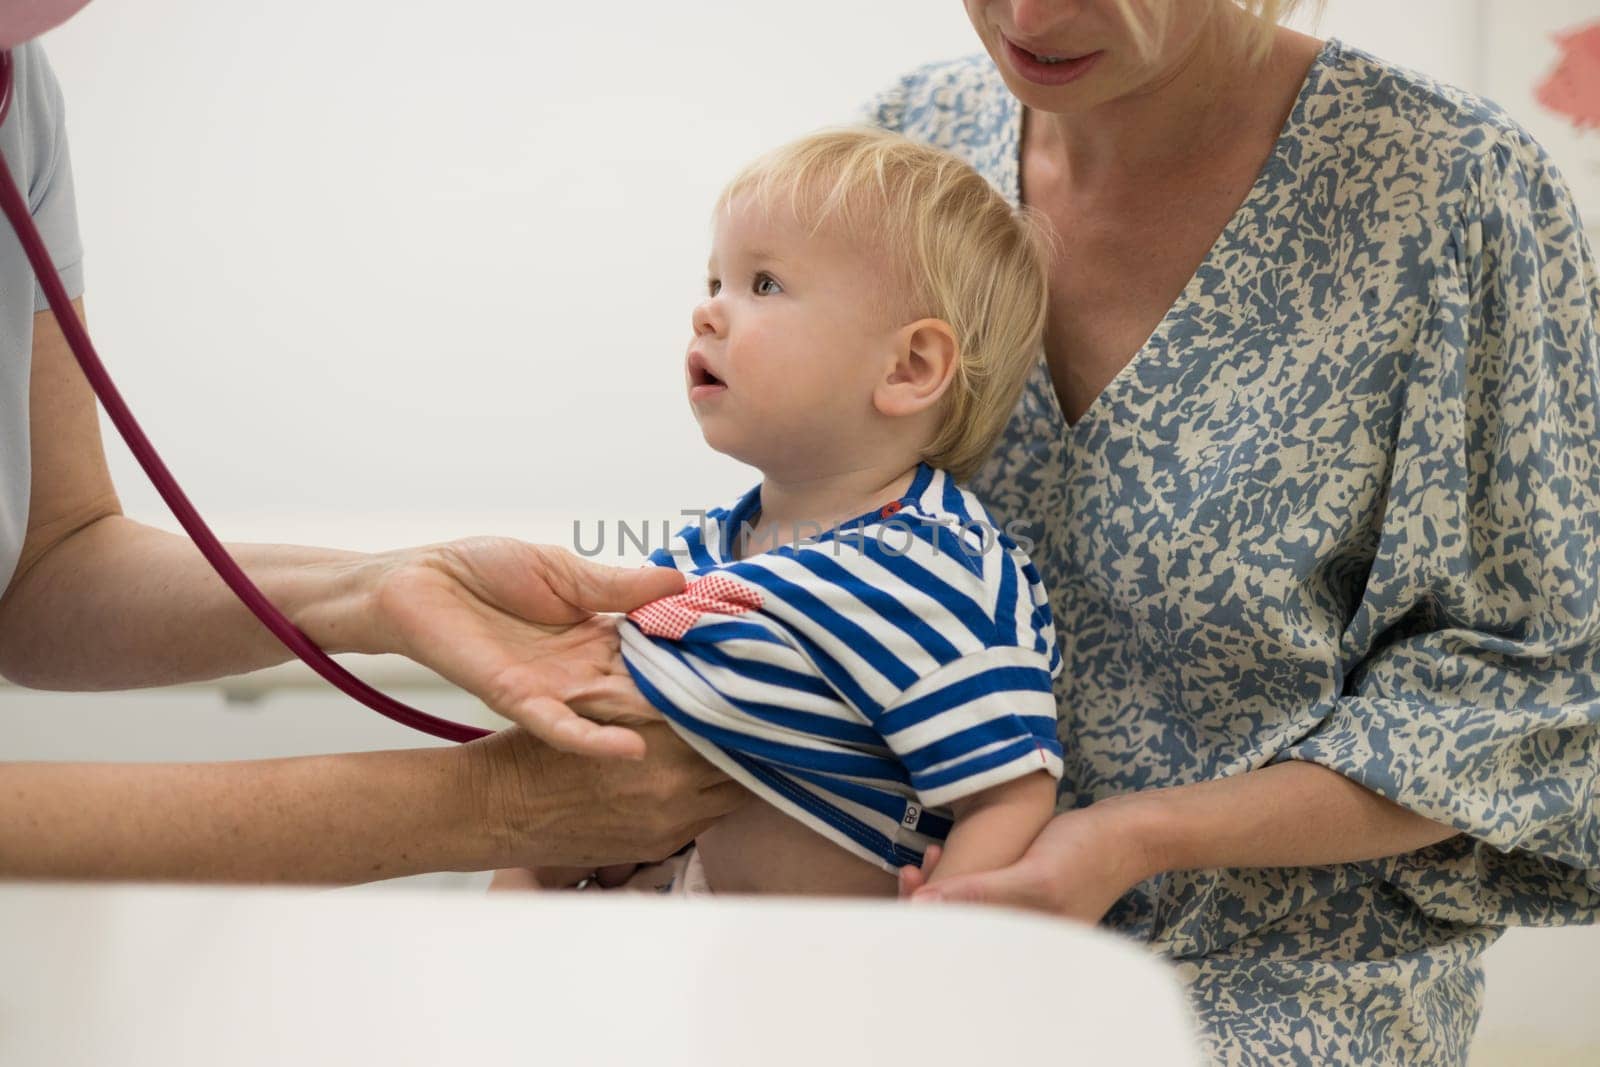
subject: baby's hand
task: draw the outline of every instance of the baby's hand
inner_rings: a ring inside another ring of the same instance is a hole
[[[898,899],[909,899],[921,888],[926,885],[942,855],[942,848],[938,845],[930,845],[925,853],[923,863],[920,869],[908,865],[900,867],[898,871]]]

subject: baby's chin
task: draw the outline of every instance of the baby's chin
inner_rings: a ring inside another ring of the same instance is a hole
[[[696,419],[700,426],[703,440],[712,450],[751,466],[757,465],[750,457],[756,450],[749,447],[743,436],[727,425],[725,421],[712,417],[703,417],[696,413]]]
[[[700,419],[702,437],[711,449],[749,467],[755,468],[765,475],[774,470],[791,470],[802,457],[813,456],[821,460],[821,450],[805,444],[803,435],[789,435],[778,433],[765,433],[745,427],[733,427],[715,417]]]
[[[707,445],[714,451],[726,456],[740,463],[758,470],[764,474],[770,467],[773,458],[765,451],[757,448],[741,447],[740,442],[729,442],[722,440],[714,434],[702,434]]]

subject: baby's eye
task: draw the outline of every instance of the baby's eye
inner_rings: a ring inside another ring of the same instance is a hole
[[[716,296],[720,290],[720,280],[716,278],[709,278],[707,282],[707,291],[710,296]]]
[[[753,286],[753,291],[758,295],[774,295],[782,292],[781,285],[770,275],[763,272],[756,275]]]

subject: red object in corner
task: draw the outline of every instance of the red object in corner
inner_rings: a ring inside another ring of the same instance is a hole
[[[1600,128],[1600,20],[1557,35],[1554,40],[1562,50],[1562,58],[1534,91],[1540,105],[1571,120],[1577,128]]]

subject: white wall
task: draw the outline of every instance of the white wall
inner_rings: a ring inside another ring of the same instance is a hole
[[[750,474],[703,447],[681,394],[681,358],[704,273],[710,203],[735,166],[781,139],[851,116],[860,102],[912,64],[972,48],[961,6],[914,1],[773,5],[742,2],[555,4],[330,0],[99,0],[48,42],[66,92],[88,262],[88,304],[107,364],[192,498],[242,536],[270,535],[284,519],[389,515],[385,525],[491,515],[676,514],[679,507],[718,503],[749,486]],[[160,502],[115,445],[118,481],[130,513],[162,516]],[[441,27],[433,12],[447,10],[459,26]]]
[[[799,6],[716,0],[561,5],[462,0],[446,5],[393,0],[99,0],[47,42],[67,94],[88,274],[88,304],[101,350],[131,405],[189,493],[228,538],[334,537],[376,546],[415,531],[441,537],[489,520],[569,536],[572,515],[675,515],[678,507],[720,502],[749,484],[749,472],[702,447],[678,386],[690,307],[702,281],[708,204],[735,165],[785,137],[850,116],[859,102],[912,64],[976,47],[957,0],[814,0]],[[1462,0],[1333,0],[1324,28],[1397,60],[1468,82],[1476,40]],[[109,442],[118,483],[130,513],[166,523],[166,511],[115,439]]]

